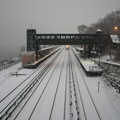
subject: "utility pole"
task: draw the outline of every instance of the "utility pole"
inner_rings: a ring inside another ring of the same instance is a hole
[[[100,82],[98,82],[98,92],[99,94],[100,86]]]

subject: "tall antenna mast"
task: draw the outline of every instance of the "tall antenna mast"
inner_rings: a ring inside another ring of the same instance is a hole
[[[30,28],[32,29],[32,22]]]

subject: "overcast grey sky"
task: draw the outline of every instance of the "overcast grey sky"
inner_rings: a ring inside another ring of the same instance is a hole
[[[18,52],[20,50],[20,46],[24,45],[26,42],[26,29],[29,29],[32,23],[32,28],[36,29],[38,34],[39,33],[78,33],[77,27],[82,24],[89,25],[96,22],[101,18],[102,18],[107,14],[120,8],[120,0],[0,0],[0,56],[9,55],[12,57],[12,53]]]

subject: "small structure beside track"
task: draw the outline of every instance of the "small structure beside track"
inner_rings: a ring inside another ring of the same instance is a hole
[[[34,51],[30,51],[24,52],[21,54],[22,60],[22,67],[27,68],[36,68],[39,64],[45,60],[61,48],[56,47],[58,46],[52,46],[54,47],[50,47],[42,49],[38,51],[38,57],[36,60],[36,55]]]

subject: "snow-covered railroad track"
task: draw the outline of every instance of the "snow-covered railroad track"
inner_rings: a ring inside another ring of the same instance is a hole
[[[75,74],[72,76],[76,79],[72,81],[74,81],[74,86],[78,86],[76,88],[76,99],[77,97],[78,101],[81,101],[76,105],[78,105],[76,109],[76,110],[79,109],[79,116],[78,120],[94,120],[92,119],[98,120],[102,120],[102,119],[95,103],[92,96],[86,83],[82,73],[81,71],[81,67],[80,67],[76,58],[74,57],[73,56],[71,61],[73,61],[71,66],[72,74]],[[88,106],[90,110],[88,112]],[[71,54],[73,54],[72,51]],[[79,99],[78,97],[79,95]]]
[[[2,106],[1,109],[2,109],[0,113],[0,119],[8,119],[15,110],[24,99],[31,90],[36,84],[39,80],[49,68],[53,63],[55,59],[53,58],[58,56],[60,52],[58,54],[54,54],[56,55],[52,57],[52,58],[45,62],[36,69],[31,75],[27,77],[27,80],[26,78],[24,83],[24,81],[21,83],[12,91],[7,95],[2,100],[0,104]],[[41,71],[38,69],[42,68],[42,70]],[[12,95],[13,93],[14,95],[14,96]],[[18,89],[19,87],[19,90],[16,89]],[[28,79],[29,77],[29,81]],[[10,98],[12,99],[9,99]],[[5,103],[7,104],[4,104]]]
[[[67,56],[65,56],[61,58],[63,59],[63,61],[61,66],[59,67],[61,67],[59,71],[60,71],[59,74],[59,76],[57,86],[56,88],[54,97],[51,109],[50,113],[49,120],[51,120],[55,119],[56,113],[56,111],[58,108],[59,103],[55,101],[59,101],[55,99],[58,99],[61,91],[60,90],[60,86],[61,88],[60,84],[61,80],[63,82],[61,78],[64,70],[63,67],[65,63],[64,60],[65,62],[65,58]],[[62,114],[61,118],[63,119],[64,118],[64,114]],[[66,71],[65,70],[65,72],[66,72]],[[64,96],[63,97],[64,99]],[[64,100],[64,102],[65,102],[65,101]],[[65,103],[64,104],[65,106]],[[64,110],[65,112],[65,109]],[[63,113],[64,113],[64,112],[63,111]]]
[[[34,80],[33,85],[31,83],[31,86],[23,92],[22,96],[19,96],[20,99],[12,104],[11,108],[6,111],[4,111],[5,115],[2,119],[3,120],[57,120],[108,120],[112,120],[114,119],[119,120],[120,116],[119,111],[119,106],[117,110],[115,105],[114,107],[112,100],[108,95],[105,89],[104,84],[100,81],[103,79],[100,77],[93,77],[95,78],[86,76],[83,71],[71,48],[67,50],[60,51],[60,54],[52,59],[53,63],[49,63],[48,68],[44,69],[42,75],[38,77],[39,76],[36,76],[36,80]],[[100,86],[100,91],[98,94],[98,82],[101,82]],[[119,101],[115,103],[117,103],[117,105],[119,105]]]
[[[78,97],[76,93],[76,88],[74,75],[72,65],[71,59],[70,58],[69,69],[69,110],[70,114],[69,112],[70,116],[70,120],[78,120],[82,119],[80,118],[80,114],[78,102]]]
[[[37,85],[37,86],[34,91],[34,94],[30,95],[30,97],[25,99],[28,99],[23,106],[22,104],[21,110],[17,110],[19,111],[17,115],[13,115],[14,120],[16,119],[17,120],[21,120],[21,115],[22,117],[25,112],[27,113],[26,117],[24,114],[24,119],[30,120],[31,119],[33,120],[37,118],[38,117],[39,119],[39,115],[35,115],[38,113],[38,109],[41,109],[42,105],[43,107],[42,111],[39,113],[41,114],[40,117],[41,119],[45,119],[48,120],[52,119],[52,117],[56,111],[57,110],[56,107],[56,102],[55,104],[58,94],[57,92],[59,91],[59,83],[61,82],[60,75],[62,71],[61,66],[59,66],[61,61],[63,57],[61,55],[58,60],[54,64],[44,77],[41,78],[42,80],[41,84]],[[44,104],[46,106],[47,104],[47,107],[44,108]],[[46,98],[47,96],[48,98],[48,99]],[[45,102],[45,104],[42,103]],[[44,112],[44,114],[41,113]],[[53,86],[51,85],[54,84]],[[47,93],[50,92],[49,94]],[[55,80],[54,78],[55,76]]]

